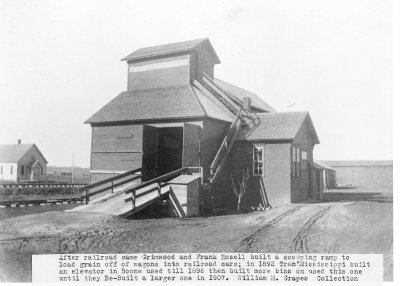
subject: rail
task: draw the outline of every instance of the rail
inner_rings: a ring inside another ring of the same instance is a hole
[[[102,180],[92,184],[90,184],[82,188],[79,190],[84,192],[84,195],[81,196],[81,198],[84,199],[86,204],[89,202],[89,198],[95,195],[111,190],[112,194],[115,188],[128,183],[135,180],[139,178],[141,178],[141,174],[136,174],[140,172],[141,172],[141,168],[136,168],[138,169],[131,170],[122,174],[114,176],[110,178]],[[100,189],[90,192],[88,191],[90,190],[99,187],[104,186],[102,185],[106,186]],[[120,180],[129,176],[133,176],[125,180],[118,182],[115,181],[119,180]]]
[[[38,205],[46,205],[63,204],[68,203],[66,204],[82,202],[81,201],[83,200],[78,196],[73,196],[69,197],[63,198],[34,199],[36,198],[22,199],[18,199],[0,200],[0,206],[7,207],[22,207]]]
[[[239,106],[239,109],[241,109],[247,113],[251,112],[250,111],[243,103],[241,100],[217,84],[207,73],[203,73],[205,80],[204,82],[211,88],[216,90],[226,98],[223,99],[228,101],[231,106],[233,103]],[[235,106],[234,110],[238,110],[238,106]]]
[[[125,191],[125,194],[132,194],[132,197],[125,199],[125,202],[131,201],[132,199],[134,208],[135,208],[135,203],[136,199],[156,190],[158,191],[159,196],[161,196],[161,188],[167,185],[168,184],[164,181],[170,180],[182,174],[186,174],[188,170],[188,167],[184,167],[174,171],[152,179],[132,187]],[[138,190],[151,185],[153,184],[157,184],[157,185],[141,193],[137,193]]]

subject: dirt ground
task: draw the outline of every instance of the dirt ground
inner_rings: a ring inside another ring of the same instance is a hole
[[[242,214],[182,219],[171,218],[132,220],[100,214],[66,212],[62,211],[74,205],[67,205],[19,209],[15,208],[0,209],[0,281],[15,282],[31,282],[31,254],[68,253],[110,253],[175,252],[297,252],[324,253],[384,253],[384,279],[390,282],[393,278],[393,206],[391,193],[377,190],[342,190],[338,192],[328,192],[322,202],[287,205],[269,210]]]

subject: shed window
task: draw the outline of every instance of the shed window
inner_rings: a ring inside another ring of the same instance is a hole
[[[24,175],[24,166],[21,166],[21,175]]]
[[[258,176],[263,176],[264,174],[264,152],[263,147],[253,147],[253,175]]]
[[[291,159],[292,157],[291,164],[291,172],[292,176],[300,176],[301,160],[301,152],[300,148],[296,147],[297,146],[292,146],[291,149]]]

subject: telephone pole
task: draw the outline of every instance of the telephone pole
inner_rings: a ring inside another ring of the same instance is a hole
[[[72,171],[71,182],[73,185],[74,181],[74,152],[72,155]]]

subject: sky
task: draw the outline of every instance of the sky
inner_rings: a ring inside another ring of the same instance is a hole
[[[88,1],[0,0],[0,144],[16,143],[19,138],[24,143],[36,143],[51,165],[70,166],[74,155],[75,166],[89,167],[90,161],[91,128],[83,122],[127,87],[127,66],[120,59],[139,48],[200,38],[209,38],[222,63],[215,68],[215,76],[219,78],[256,93],[278,111],[306,110],[310,112],[321,143],[315,146],[313,158],[323,160],[368,160],[393,159],[392,110],[392,12],[391,1],[371,0],[347,0],[325,1],[316,0],[246,1]]]

